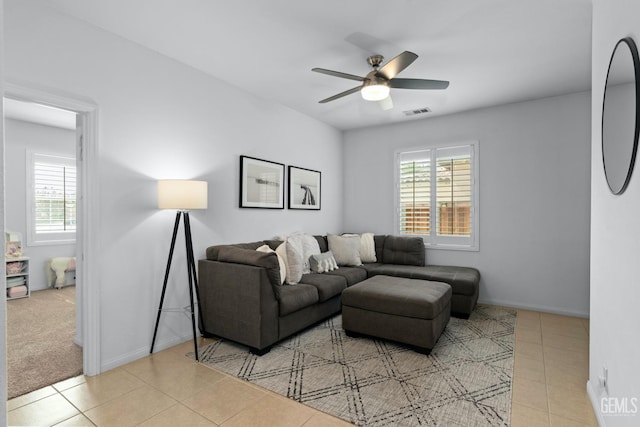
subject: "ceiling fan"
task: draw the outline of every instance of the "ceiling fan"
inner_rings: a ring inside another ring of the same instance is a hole
[[[313,68],[312,71],[333,76],[362,82],[361,85],[322,100],[318,103],[326,103],[360,91],[363,99],[370,101],[383,101],[388,100],[387,105],[391,104],[389,93],[391,88],[427,90],[433,90],[446,89],[449,85],[449,81],[436,80],[418,79],[396,78],[395,76],[405,69],[419,57],[416,54],[408,51],[404,51],[380,67],[384,59],[382,55],[373,55],[367,58],[367,62],[374,68],[364,78],[356,75],[320,68]]]

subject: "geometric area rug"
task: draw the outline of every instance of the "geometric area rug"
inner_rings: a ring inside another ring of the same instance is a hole
[[[254,384],[357,425],[366,426],[509,426],[516,310],[478,304],[468,320],[452,318],[429,356],[424,355],[398,343],[364,337],[352,338],[346,336],[341,326],[341,315],[337,315],[282,341],[261,357],[251,354],[245,346],[222,339],[201,349],[200,362]]]

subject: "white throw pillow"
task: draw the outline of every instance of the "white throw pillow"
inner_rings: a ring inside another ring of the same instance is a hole
[[[294,238],[291,236],[286,240],[287,268],[287,278],[286,280],[288,284],[297,284],[300,280],[303,274],[304,264],[302,239]]]
[[[347,235],[339,236],[327,233],[327,237],[329,250],[333,253],[335,259],[338,265],[349,266],[358,266],[362,265],[360,254],[360,250],[361,240],[359,235]]]
[[[311,234],[297,233],[293,233],[287,237],[287,242],[294,242],[295,247],[300,249],[302,260],[302,274],[307,274],[311,272],[309,260],[312,255],[319,254],[321,253],[319,245],[316,239]]]
[[[286,242],[281,243],[276,249],[276,252],[283,261],[285,266],[284,272],[280,275],[285,277],[284,278],[285,282],[288,282],[288,278],[290,274],[289,272],[289,268],[286,250]],[[281,279],[282,281],[282,276]]]
[[[364,263],[369,263],[377,261],[375,249],[374,233],[362,233],[360,237],[361,239],[360,253],[361,261]]]
[[[314,255],[319,255],[321,252],[318,242],[312,235],[308,234],[303,234],[302,240],[303,246],[303,254],[304,266],[303,273],[307,274],[311,272],[310,265],[310,257]]]
[[[256,249],[258,251],[267,253],[274,252],[276,253],[278,259],[280,272],[280,285],[284,284],[286,276],[287,270],[286,263],[282,255],[275,251],[265,244]]]
[[[376,257],[375,248],[374,233],[353,234],[345,233],[341,236],[356,236],[360,238],[360,256],[362,263],[366,262],[368,263],[377,261]]]

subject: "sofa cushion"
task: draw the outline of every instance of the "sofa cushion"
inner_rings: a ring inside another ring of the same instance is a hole
[[[329,275],[341,276],[347,281],[347,286],[351,286],[366,279],[367,277],[367,272],[361,268],[357,267],[341,267],[338,269],[324,274]]]
[[[385,237],[382,259],[377,259],[385,264],[392,264],[425,266],[425,251],[423,239],[419,237],[399,236],[390,236]]]
[[[317,288],[314,286],[300,283],[294,286],[283,286],[279,288],[279,312],[280,316],[284,316],[319,302],[319,296]]]
[[[265,239],[264,244],[268,245],[271,249],[276,250],[283,242],[282,240],[274,239],[269,239],[271,240],[266,240]]]
[[[452,288],[453,294],[471,296],[475,294],[480,280],[480,273],[477,269],[468,267],[438,266],[422,266],[379,264],[367,264],[361,267],[367,271],[369,276],[383,275],[427,280],[448,283]]]
[[[318,292],[319,302],[324,302],[335,296],[340,294],[343,290],[347,288],[347,280],[343,277],[326,274],[307,274],[302,276],[300,283],[302,284],[315,286]]]
[[[275,286],[281,286],[280,267],[277,255],[274,252],[268,253],[232,246],[221,247],[217,254],[218,261],[255,266],[265,268],[268,277],[271,284]]]
[[[378,271],[380,271],[381,266],[385,265],[384,264],[378,263],[366,263],[361,266],[357,267],[364,270],[365,270],[367,274],[367,277],[372,277],[378,274],[384,274],[382,273],[378,273]]]
[[[319,235],[315,235],[313,236],[317,241],[321,252],[326,252],[330,249],[328,249],[328,244],[326,236]]]
[[[226,248],[231,247],[251,250],[255,250],[261,246],[265,244],[262,240],[257,242],[246,243],[223,245],[219,245],[211,246],[206,249],[206,258],[209,260],[217,261],[219,252],[222,248]]]
[[[387,236],[385,235],[374,235],[374,243],[376,255],[376,258],[377,262],[381,262],[383,253],[384,241],[385,241]]]

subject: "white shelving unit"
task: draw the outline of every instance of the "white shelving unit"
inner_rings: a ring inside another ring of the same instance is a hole
[[[24,257],[19,257],[11,258],[9,257],[5,258],[5,272],[7,284],[7,288],[6,295],[8,300],[20,298],[25,298],[30,296],[29,273],[29,257]],[[9,289],[11,287],[11,279],[17,279],[23,279],[18,286],[22,285],[26,286],[26,294],[24,295],[9,297]],[[13,263],[19,263],[20,267],[19,271],[12,271],[11,267],[18,265]]]

